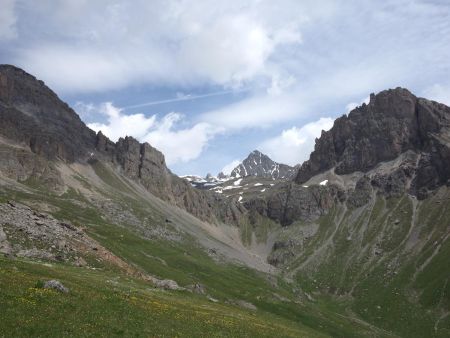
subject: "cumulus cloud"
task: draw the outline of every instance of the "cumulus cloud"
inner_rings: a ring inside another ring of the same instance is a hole
[[[132,136],[138,139],[143,138],[151,127],[155,126],[156,119],[155,115],[148,117],[142,114],[137,114],[127,115],[122,113],[121,109],[117,108],[111,102],[107,102],[100,105],[99,109],[99,113],[105,115],[106,119],[106,123],[89,123],[88,126],[95,131],[102,131],[107,136],[114,141],[116,141],[121,137],[128,136]]]
[[[11,39],[17,36],[16,27],[15,25],[17,20],[16,15],[14,10],[15,4],[15,0],[0,0],[0,40],[6,40]]]
[[[299,128],[295,126],[289,129],[283,130],[279,136],[264,141],[259,147],[263,153],[267,154],[275,161],[292,165],[299,164],[308,159],[310,154],[314,147],[315,139],[321,135],[322,130],[329,130],[333,125],[333,119],[329,118],[320,118],[319,120],[307,124]]]
[[[145,135],[141,140],[148,142],[155,147],[160,150],[165,154],[167,164],[170,165],[179,162],[185,162],[198,158],[207,146],[210,139],[219,131],[206,123],[198,123],[189,128],[175,130],[175,124],[182,119],[182,114],[170,113],[163,118],[157,125],[157,126]]]
[[[183,116],[178,113],[170,113],[161,118],[154,115],[148,117],[143,114],[125,114],[121,109],[116,107],[109,101],[98,106],[90,104],[84,104],[80,103],[76,105],[76,108],[84,117],[93,116],[98,118],[103,116],[104,122],[98,122],[88,123],[88,126],[95,131],[100,131],[112,140],[116,141],[121,137],[130,136],[134,137],[142,142],[147,142],[164,153],[168,165],[180,162],[186,162],[198,157],[207,146],[210,139],[220,131],[220,128],[214,128],[210,125],[206,123],[199,123],[187,128],[178,128]]]

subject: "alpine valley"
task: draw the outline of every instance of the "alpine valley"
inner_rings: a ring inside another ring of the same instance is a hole
[[[152,146],[125,135],[114,143],[100,132],[96,133],[87,127],[76,113],[39,79],[14,66],[0,65],[0,333],[1,337],[42,336],[80,336],[301,337],[450,337],[450,108],[440,103],[417,97],[405,88],[390,89],[370,96],[370,101],[337,119],[330,130],[322,132],[308,161],[293,167],[278,163],[256,150],[228,175],[179,178],[167,168],[164,155]]]

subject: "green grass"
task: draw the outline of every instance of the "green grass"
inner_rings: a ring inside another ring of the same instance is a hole
[[[107,273],[60,265],[47,266],[37,263],[22,261],[11,261],[0,259],[0,307],[2,311],[0,327],[0,336],[15,337],[43,336],[48,337],[111,337],[115,336],[138,337],[233,337],[241,336],[254,337],[324,337],[325,335],[294,322],[262,312],[247,311],[230,305],[211,303],[200,297],[184,292],[166,292],[154,289],[139,280],[111,275]],[[71,291],[67,294],[36,287],[40,280],[58,279]]]

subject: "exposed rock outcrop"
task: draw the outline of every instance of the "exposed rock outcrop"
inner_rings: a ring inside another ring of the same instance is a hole
[[[258,212],[261,216],[266,216],[282,225],[289,225],[296,221],[312,221],[325,214],[329,211],[337,201],[342,201],[345,197],[345,192],[335,185],[329,186],[320,186],[318,185],[306,188],[299,185],[293,182],[288,182],[278,185],[274,191],[254,199],[250,199],[244,203],[247,209]]]
[[[37,180],[52,190],[58,190],[62,184],[62,180],[60,174],[52,163],[51,163],[44,158],[22,148],[0,143],[0,154],[1,158],[0,163],[0,172],[5,176],[11,179],[20,181],[33,180]]]
[[[32,152],[48,159],[53,159],[57,158],[71,162],[87,158],[95,145],[95,132],[86,127],[77,114],[65,103],[60,100],[55,93],[42,82],[19,68],[7,65],[0,65],[0,134],[7,138],[30,148]]]
[[[365,176],[357,181],[355,188],[349,195],[347,200],[347,204],[351,207],[359,207],[364,205],[368,203],[371,198],[372,192],[372,186],[369,177]]]
[[[450,177],[449,165],[450,161],[450,108],[442,104],[424,99],[418,98],[405,89],[398,88],[391,90],[383,91],[376,95],[372,94],[368,105],[364,104],[350,112],[348,116],[342,116],[336,120],[332,129],[323,133],[316,141],[315,149],[308,160],[300,168],[295,180],[298,183],[304,183],[317,174],[333,168],[336,174],[341,175],[358,171],[367,172],[381,162],[392,160],[409,150],[422,154],[411,190],[416,192],[422,189],[432,189],[445,183]]]

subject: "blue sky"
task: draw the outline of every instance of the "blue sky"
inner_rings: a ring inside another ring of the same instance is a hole
[[[321,130],[330,128],[334,119],[366,100],[370,93],[399,86],[407,87],[416,94],[450,104],[450,2],[417,0],[273,1],[153,1],[97,0],[36,1],[0,0],[0,63],[16,64],[43,80],[77,111],[91,128],[102,131],[115,141],[119,136],[131,135],[154,146],[164,152],[169,167],[177,174],[214,174],[244,158],[254,149],[259,149],[278,161],[294,165],[307,159]]]

